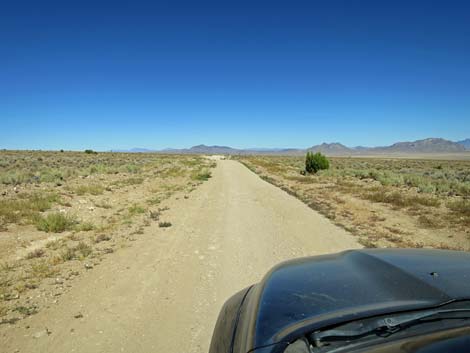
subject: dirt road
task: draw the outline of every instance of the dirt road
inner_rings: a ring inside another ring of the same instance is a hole
[[[165,219],[174,225],[166,230],[152,224],[130,247],[122,249],[108,257],[98,266],[73,283],[71,290],[59,298],[55,305],[2,330],[0,352],[166,352],[207,352],[214,324],[221,305],[233,293],[259,280],[276,263],[290,258],[334,252],[359,246],[353,237],[281,190],[265,182],[236,161],[219,161],[212,178],[190,194],[189,199],[180,198],[169,201],[170,210],[165,213]]]

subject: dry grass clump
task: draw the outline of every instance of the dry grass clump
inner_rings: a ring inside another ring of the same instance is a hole
[[[83,259],[91,255],[93,251],[93,248],[89,245],[82,241],[81,241],[76,245],[77,246],[69,247],[62,252],[60,256],[63,261],[69,261],[77,259],[78,260]]]
[[[0,317],[1,317],[5,316],[8,312],[8,308],[0,303]]]
[[[76,194],[80,196],[86,195],[87,194],[94,195],[94,196],[103,194],[103,193],[105,189],[102,185],[98,184],[90,184],[86,185],[80,185],[74,188],[72,188],[72,191]]]
[[[191,178],[194,180],[199,181],[207,181],[211,176],[211,172],[207,169],[201,169],[203,170],[199,170],[191,174]]]
[[[418,218],[418,222],[421,226],[425,228],[429,228],[433,229],[442,228],[443,226],[442,222],[440,221],[438,217],[436,217],[425,215],[420,215]]]
[[[160,196],[155,196],[155,197],[147,199],[146,202],[147,204],[152,205],[157,205],[161,203],[162,199],[162,197]]]
[[[158,174],[159,176],[163,178],[176,177],[180,177],[184,175],[185,173],[185,169],[178,166],[172,166],[170,167],[165,169]]]
[[[106,202],[97,202],[93,204],[95,205],[93,206],[100,208],[107,209],[111,209],[112,207],[113,206]]]
[[[89,222],[83,222],[78,224],[77,224],[74,229],[77,231],[82,231],[86,232],[91,231],[95,229],[95,225],[93,223]]]
[[[131,206],[128,209],[129,214],[132,216],[139,214],[142,214],[146,211],[144,207],[135,204]]]
[[[470,217],[470,200],[464,199],[460,199],[462,200],[457,200],[449,202],[447,206],[450,210],[462,216],[465,216]]]
[[[117,181],[112,184],[120,187],[126,186],[139,185],[143,183],[145,179],[142,177],[132,177],[126,179]]]
[[[39,279],[52,277],[56,275],[57,274],[59,270],[53,266],[46,260],[42,260],[32,264],[29,273],[31,278],[35,279]]]
[[[94,242],[97,243],[103,242],[111,240],[111,237],[109,235],[105,234],[100,234],[95,237]]]
[[[58,239],[56,240],[52,240],[46,243],[46,248],[53,250],[55,250],[60,249],[63,245],[64,247],[64,240],[62,239]]]
[[[161,214],[159,211],[150,211],[149,214],[150,219],[155,220],[153,221],[158,221]]]
[[[54,213],[51,213],[45,216],[41,216],[37,217],[36,224],[37,229],[41,231],[59,233],[63,232],[67,230],[71,230],[77,222],[76,218],[73,216],[58,212]]]
[[[37,306],[33,305],[34,306],[18,306],[13,310],[21,314],[26,317],[26,316],[30,316],[35,314],[39,311],[38,310]]]
[[[452,214],[457,217],[457,222],[465,226],[470,226],[470,200],[466,199],[463,199],[459,200],[455,200],[447,203],[447,207],[451,210]]]
[[[52,205],[59,200],[58,194],[50,193],[34,193],[32,194],[18,194],[16,198],[0,199],[0,224],[9,224],[13,223],[18,224],[24,224],[33,223],[40,212],[43,212],[51,208]]]
[[[81,255],[80,256],[84,258],[90,256],[93,251],[91,246],[82,241],[74,248],[76,252],[77,252]]]
[[[387,203],[397,207],[409,207],[418,205],[430,207],[437,207],[440,205],[440,201],[436,198],[432,197],[416,195],[408,195],[403,192],[398,191],[394,191],[389,193],[384,190],[380,191],[372,192],[366,192],[362,194],[364,198],[374,202]]]
[[[26,255],[26,259],[31,259],[43,257],[45,255],[45,251],[42,249],[38,248],[30,252]]]

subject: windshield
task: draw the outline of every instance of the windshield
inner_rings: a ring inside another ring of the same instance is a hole
[[[322,330],[315,331],[302,338],[284,352],[286,353],[295,352],[328,352],[360,343],[372,343],[376,344],[377,340],[382,341],[406,336],[422,334],[431,330],[446,330],[452,328],[463,326],[468,326],[470,322],[470,303],[467,301],[463,302],[456,302],[436,308],[424,310],[407,312],[393,313],[349,322]],[[297,350],[292,350],[295,346]],[[299,351],[300,346],[303,350]]]

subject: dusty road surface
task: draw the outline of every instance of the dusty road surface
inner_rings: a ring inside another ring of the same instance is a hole
[[[181,198],[168,201],[169,210],[164,217],[174,225],[164,230],[153,224],[128,248],[122,249],[108,257],[98,266],[87,272],[73,284],[71,290],[59,298],[56,304],[14,325],[2,328],[0,342],[0,352],[133,352],[154,352],[177,353],[207,352],[218,311],[226,299],[237,291],[259,280],[274,265],[289,258],[333,252],[360,247],[353,237],[281,190],[267,183],[236,161],[220,160],[213,172],[213,177],[191,194],[188,199]]]

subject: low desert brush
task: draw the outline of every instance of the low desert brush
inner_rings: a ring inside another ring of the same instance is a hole
[[[41,216],[37,217],[36,224],[37,229],[41,231],[59,233],[68,230],[72,229],[77,222],[75,217],[62,213],[56,212],[58,213],[51,213],[45,216]]]

